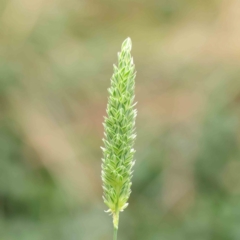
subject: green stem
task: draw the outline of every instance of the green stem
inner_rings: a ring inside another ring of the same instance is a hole
[[[113,240],[117,240],[117,236],[118,228],[115,228],[114,226],[114,236]]]
[[[113,220],[114,232],[114,236],[113,240],[117,240],[118,225],[119,223],[119,212],[115,212],[117,213],[113,213]]]

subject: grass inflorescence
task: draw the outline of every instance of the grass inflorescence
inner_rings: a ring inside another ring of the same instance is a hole
[[[136,103],[134,103],[135,76],[136,76],[135,68],[131,54],[132,43],[130,38],[127,38],[122,44],[121,51],[118,55],[118,66],[114,66],[114,72],[111,79],[111,87],[108,89],[109,95],[107,107],[107,115],[103,124],[105,132],[103,142],[104,142],[103,153],[102,166],[103,196],[104,202],[109,208],[107,212],[109,212],[113,215],[114,235],[114,239],[117,239],[117,234],[119,219],[119,212],[123,211],[128,205],[127,201],[128,201],[131,191],[132,168],[134,164],[133,158],[135,151],[133,148],[134,141],[136,136],[135,131],[135,120],[137,113],[136,109],[134,107]]]

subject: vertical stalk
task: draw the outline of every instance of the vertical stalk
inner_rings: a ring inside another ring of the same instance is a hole
[[[119,223],[119,212],[117,212],[113,214],[113,220],[114,232],[114,236],[113,240],[117,240],[118,225]]]
[[[114,235],[113,240],[117,240],[117,238],[118,228],[115,228],[114,226]]]

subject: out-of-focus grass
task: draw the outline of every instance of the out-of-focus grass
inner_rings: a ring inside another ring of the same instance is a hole
[[[239,2],[235,0],[217,1],[184,0],[178,1],[121,1],[99,0],[84,1],[6,0],[0,3],[0,239],[4,240],[101,239],[112,239],[111,218],[104,213],[100,175],[101,151],[103,132],[102,122],[107,100],[107,89],[112,72],[112,65],[117,59],[116,54],[123,39],[130,35],[133,41],[133,54],[137,70],[136,93],[138,104],[136,162],[130,205],[121,217],[120,239],[217,240],[238,240],[240,236],[239,224],[240,220],[239,136],[240,52]]]

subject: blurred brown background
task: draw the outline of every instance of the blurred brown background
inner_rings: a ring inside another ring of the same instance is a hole
[[[103,130],[102,122],[105,111],[113,63],[117,62],[117,54],[124,39],[129,36],[133,43],[133,54],[137,70],[136,95],[138,114],[137,121],[136,162],[129,206],[120,217],[119,239],[178,240],[240,240],[240,234],[240,79],[240,0],[120,0],[0,0],[0,240],[103,240],[112,239],[112,219],[104,211],[107,207],[103,204],[100,173]]]

